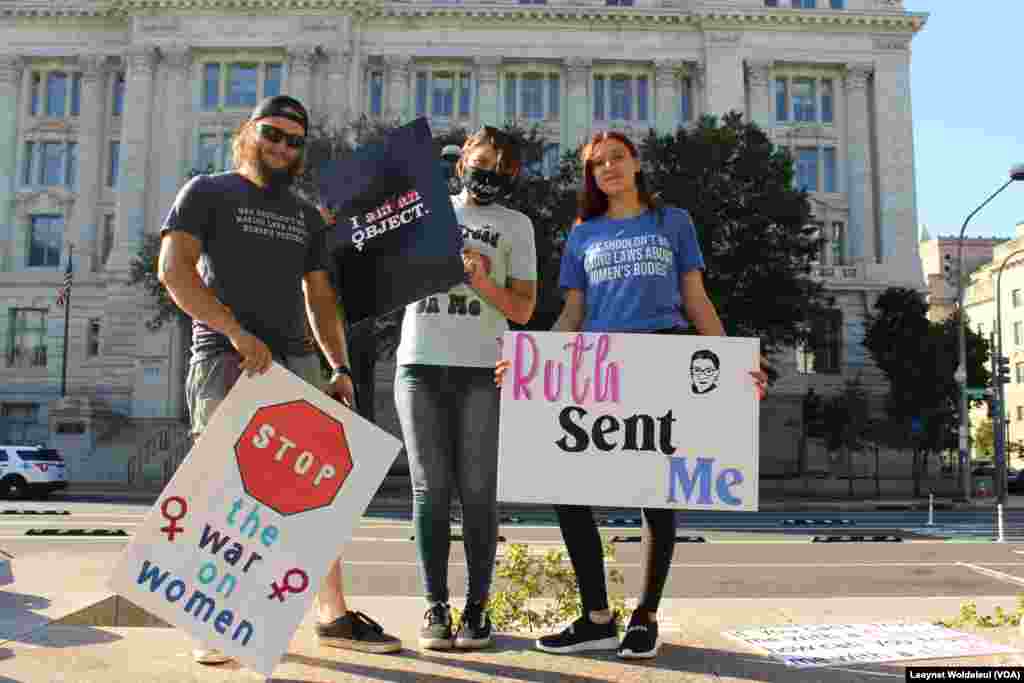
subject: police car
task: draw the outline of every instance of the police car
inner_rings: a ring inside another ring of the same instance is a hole
[[[44,446],[0,445],[0,497],[18,499],[30,496],[44,497],[53,491],[66,488],[68,484],[67,479],[65,462],[56,450]]]

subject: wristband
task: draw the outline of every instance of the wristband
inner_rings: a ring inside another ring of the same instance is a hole
[[[352,375],[351,371],[348,366],[342,365],[333,369],[333,373],[330,381],[333,383],[335,381],[341,377],[346,376],[352,379]]]

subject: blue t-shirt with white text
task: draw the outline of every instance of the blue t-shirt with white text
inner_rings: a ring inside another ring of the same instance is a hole
[[[661,211],[650,210],[630,219],[594,218],[578,225],[571,231],[561,260],[560,283],[561,288],[582,290],[585,298],[586,311],[583,332],[646,332],[688,325],[682,315],[680,276],[692,270],[705,268],[692,219],[686,210],[666,207]]]

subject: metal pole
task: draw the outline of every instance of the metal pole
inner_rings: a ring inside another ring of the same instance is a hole
[[[934,526],[934,496],[931,491],[929,494],[929,512],[927,526]]]
[[[1003,504],[997,504],[997,514],[998,536],[997,542],[1001,543],[1005,541],[1004,534],[1003,511]]]
[[[961,386],[960,399],[960,417],[959,442],[962,492],[965,499],[970,500],[971,496],[971,478],[968,447],[969,417],[967,410],[967,389],[968,385],[965,340],[964,288],[963,237],[970,220],[986,205],[1014,181],[1013,176],[967,216],[962,226],[958,239],[957,303],[958,318],[959,363],[964,373],[964,380]]]
[[[69,321],[71,301],[71,289],[69,288],[65,295],[64,307],[65,311],[63,348],[62,353],[62,364],[61,395],[62,398],[66,396],[68,348],[69,342]],[[73,244],[69,244],[69,256],[68,269],[73,272]],[[62,279],[62,287],[66,286]]]

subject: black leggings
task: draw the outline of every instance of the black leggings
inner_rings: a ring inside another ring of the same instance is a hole
[[[602,543],[596,522],[590,506],[555,505],[562,533],[576,577],[581,596],[584,613],[608,609],[608,603]],[[669,571],[675,547],[676,518],[675,509],[651,509],[643,508],[642,512],[644,520],[643,549],[644,587],[637,609],[653,614],[657,611]]]
[[[564,540],[576,575],[584,612],[604,610],[608,608],[602,541],[590,506],[555,505],[556,511]],[[654,614],[658,608],[674,554],[676,523],[675,509],[643,509],[644,520],[643,547],[644,588],[637,609]],[[655,334],[671,334],[680,335],[693,334],[692,328],[674,327],[651,332]]]

